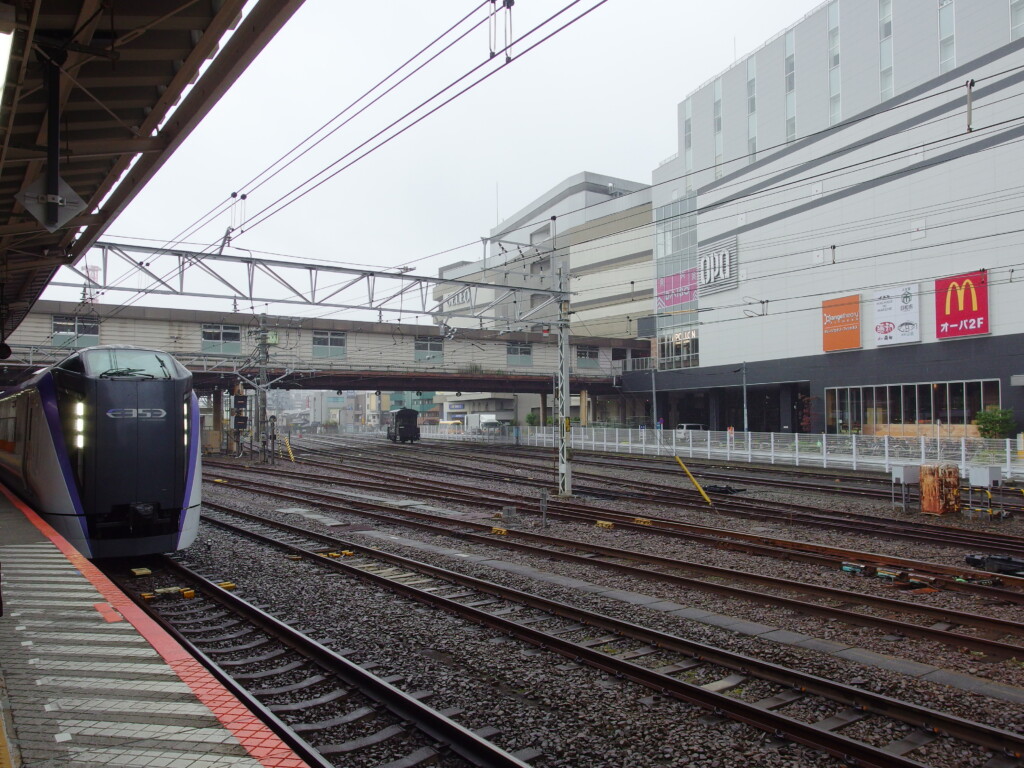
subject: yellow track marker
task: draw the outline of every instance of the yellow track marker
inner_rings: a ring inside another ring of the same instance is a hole
[[[714,509],[714,504],[701,486],[685,465],[679,456],[675,456],[675,458],[694,486],[709,505]]]

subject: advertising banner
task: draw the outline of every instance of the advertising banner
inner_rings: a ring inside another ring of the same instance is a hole
[[[861,348],[860,329],[860,320],[861,314],[859,293],[835,299],[822,301],[822,329],[823,349],[826,352]]]
[[[955,338],[989,333],[989,314],[986,271],[977,271],[946,278],[935,280],[936,324],[936,339]]]
[[[876,346],[881,346],[917,342],[921,341],[920,324],[920,293],[918,284],[893,287],[876,293],[874,299],[874,327]]]
[[[698,271],[695,267],[685,271],[657,279],[657,301],[659,309],[675,307],[695,299],[698,280]]]

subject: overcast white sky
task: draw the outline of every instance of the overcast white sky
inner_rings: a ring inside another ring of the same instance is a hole
[[[515,58],[531,39],[513,48],[513,61],[480,85],[277,214],[233,238],[239,248],[380,269],[411,264],[417,274],[436,275],[438,266],[481,256],[479,241],[497,223],[572,174],[587,170],[650,184],[652,169],[677,151],[677,106],[687,94],[820,4],[820,0],[681,2],[677,0],[611,0],[520,59]],[[335,0],[308,0],[108,232],[104,239],[162,247],[473,8],[476,1],[340,3]],[[244,211],[251,216],[489,56],[488,30],[485,24],[447,54],[315,149],[288,171],[249,195]],[[518,38],[571,0],[517,0],[512,13],[513,32]],[[199,247],[216,241],[243,217],[237,208],[188,238]],[[44,298],[78,299],[74,289],[49,288]],[[285,305],[257,308],[272,314],[305,314]],[[583,0],[561,19],[568,20],[599,0]],[[129,294],[110,294],[100,301],[119,304]],[[141,303],[168,306],[173,300],[155,297]],[[472,247],[430,258],[433,254],[469,243]],[[213,302],[204,307],[228,310],[231,302]]]

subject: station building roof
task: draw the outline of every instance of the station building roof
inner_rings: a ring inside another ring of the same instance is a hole
[[[0,106],[0,324],[5,339],[22,321],[60,266],[77,262],[179,146],[300,5],[303,0],[249,0],[251,6],[243,18],[244,0],[157,0],[116,4],[104,0],[20,0],[0,4],[0,30],[12,33],[11,48]],[[56,143],[48,140],[53,125],[59,126]],[[46,206],[55,188],[60,202]],[[58,159],[49,164],[48,153]],[[50,176],[56,170],[60,183]]]

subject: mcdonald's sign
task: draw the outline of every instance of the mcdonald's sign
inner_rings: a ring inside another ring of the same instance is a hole
[[[987,271],[979,271],[941,279],[935,281],[936,339],[953,338],[985,334],[989,333],[988,299],[987,290]]]

